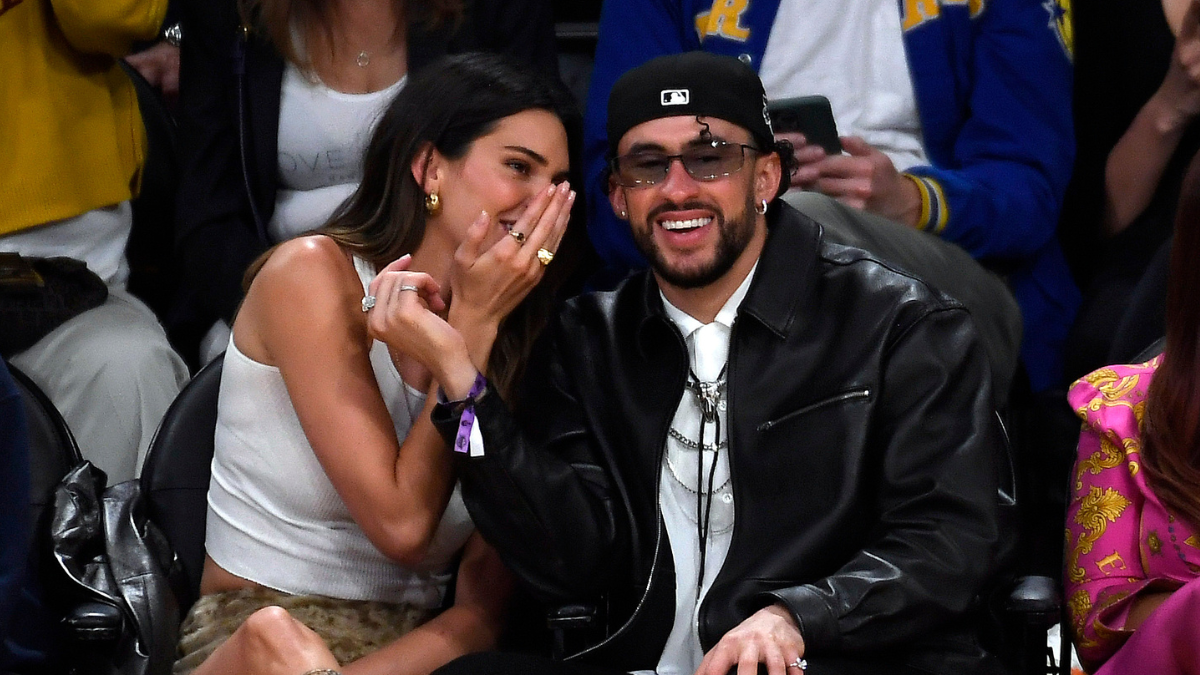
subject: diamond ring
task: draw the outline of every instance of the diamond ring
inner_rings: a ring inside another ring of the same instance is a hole
[[[786,665],[789,667],[799,669],[802,671],[806,670],[807,666],[807,661],[802,658],[797,658],[796,660]]]
[[[376,297],[373,295],[365,295],[361,301],[361,311],[364,313],[368,312],[371,309],[376,305]]]

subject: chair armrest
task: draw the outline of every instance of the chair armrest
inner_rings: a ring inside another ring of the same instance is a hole
[[[567,633],[579,634],[585,630],[593,627],[596,623],[598,613],[596,605],[584,604],[571,604],[552,609],[547,614],[547,625],[552,632],[551,658],[556,661],[562,660],[566,654]]]
[[[116,606],[100,602],[90,601],[79,604],[66,613],[62,621],[68,637],[72,642],[94,648],[116,643],[122,635],[124,620],[122,612]]]
[[[1008,597],[1005,607],[1008,612],[1027,615],[1032,614],[1039,614],[1050,615],[1057,621],[1061,606],[1061,598],[1058,588],[1058,581],[1050,577],[1042,576],[1026,576],[1018,579]]]

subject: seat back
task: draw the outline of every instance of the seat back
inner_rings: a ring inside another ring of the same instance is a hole
[[[217,404],[223,361],[222,355],[200,371],[180,393],[168,409],[151,444],[141,476],[141,485],[151,519],[166,536],[179,558],[184,570],[185,588],[177,589],[180,612],[185,614],[198,597],[200,580],[205,557],[206,498],[210,479],[217,414]]]
[[[49,537],[55,490],[65,475],[82,461],[77,445],[66,423],[54,405],[32,380],[12,364],[6,364],[20,394],[29,437],[30,493],[30,530],[33,534],[28,558],[27,579],[13,609],[13,620],[8,637],[11,645],[18,648],[17,657],[23,667],[36,667],[51,671],[62,665],[57,659],[61,656],[60,635],[56,628],[61,617],[47,600],[56,594],[60,577],[50,552]]]
[[[49,510],[53,503],[55,489],[64,476],[82,460],[76,443],[64,420],[53,404],[33,381],[13,365],[6,364],[21,394],[30,442],[31,496],[31,531],[39,533],[46,531],[44,526]]]

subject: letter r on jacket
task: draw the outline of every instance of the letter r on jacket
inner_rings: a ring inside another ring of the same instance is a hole
[[[750,31],[741,24],[741,19],[748,6],[749,0],[714,0],[712,7],[708,12],[702,12],[696,16],[696,30],[701,41],[710,36],[719,36],[738,41],[743,42],[749,37]]]

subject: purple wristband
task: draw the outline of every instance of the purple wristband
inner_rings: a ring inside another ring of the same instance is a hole
[[[478,373],[464,403],[464,406],[460,416],[460,422],[454,445],[454,452],[469,453],[470,433],[475,420],[474,404],[476,399],[485,389],[487,382],[483,374]]]

